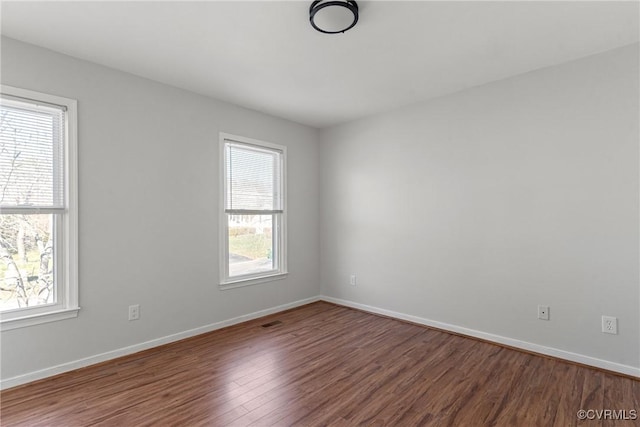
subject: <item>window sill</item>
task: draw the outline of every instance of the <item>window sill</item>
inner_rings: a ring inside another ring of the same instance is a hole
[[[0,331],[4,331],[26,327],[46,323],[77,317],[80,307],[75,307],[77,308],[65,309],[40,314],[32,315],[9,319],[2,319],[0,322]]]
[[[220,290],[225,290],[237,288],[239,287],[250,286],[262,283],[285,279],[289,273],[283,272],[255,278],[251,278],[232,280],[221,282],[219,286]]]

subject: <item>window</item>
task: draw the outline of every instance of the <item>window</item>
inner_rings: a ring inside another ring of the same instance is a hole
[[[222,168],[222,180],[221,245],[221,288],[243,286],[284,277],[286,273],[286,174],[286,147],[227,134],[220,134]]]
[[[69,99],[2,85],[0,89],[0,315],[2,331],[77,316],[78,309],[77,278],[76,101]]]

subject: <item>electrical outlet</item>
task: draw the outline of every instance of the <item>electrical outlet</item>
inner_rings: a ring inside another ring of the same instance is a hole
[[[538,305],[538,319],[545,320],[549,320],[550,318],[550,307],[548,306]]]
[[[140,309],[139,304],[134,304],[136,305],[130,305],[129,308],[129,314],[128,319],[129,321],[138,320],[140,316]]]
[[[602,332],[604,333],[613,334],[617,334],[617,317],[605,316],[603,314],[602,319]]]
[[[356,286],[357,281],[356,276],[355,274],[351,274],[350,277],[349,282],[351,286]]]

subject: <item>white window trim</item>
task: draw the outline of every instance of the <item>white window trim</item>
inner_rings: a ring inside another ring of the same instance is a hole
[[[55,260],[57,267],[62,269],[56,280],[62,282],[56,285],[60,291],[59,300],[56,304],[47,305],[8,311],[0,314],[0,331],[15,329],[76,317],[80,309],[78,302],[78,190],[77,173],[78,169],[77,152],[77,101],[72,99],[4,85],[0,85],[0,92],[7,95],[47,104],[52,104],[66,107],[65,118],[65,175],[66,211],[62,218],[63,239],[58,239],[59,250],[57,256],[61,257],[61,261]]]
[[[219,137],[219,208],[219,270],[220,274],[219,289],[226,290],[284,279],[288,275],[287,260],[287,159],[287,151],[285,146],[227,133],[220,132]],[[281,224],[280,241],[278,242],[279,270],[236,277],[228,277],[228,225],[225,210],[225,183],[226,175],[225,152],[225,141],[232,141],[264,148],[274,149],[282,152],[282,188],[283,210],[281,214]]]

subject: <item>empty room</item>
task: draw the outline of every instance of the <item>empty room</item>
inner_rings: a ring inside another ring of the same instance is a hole
[[[616,426],[640,426],[640,1],[10,1],[0,0],[0,425],[5,426]]]

